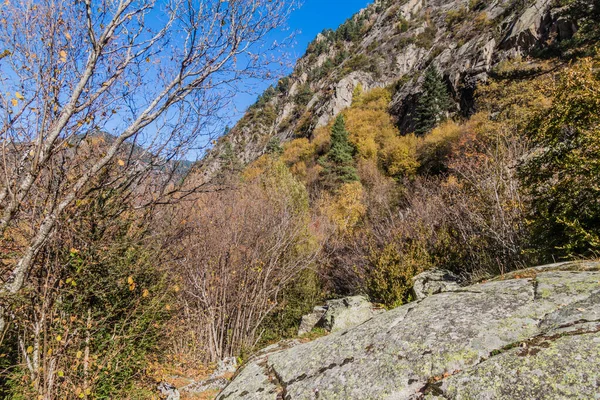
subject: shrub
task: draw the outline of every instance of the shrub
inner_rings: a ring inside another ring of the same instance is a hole
[[[271,138],[267,144],[266,149],[267,154],[275,155],[279,155],[283,154],[283,147],[281,146],[281,142],[280,138],[275,136]]]
[[[399,21],[396,26],[396,29],[398,33],[403,33],[407,32],[410,28],[410,24],[404,17],[400,16],[399,19]]]
[[[332,198],[326,194],[321,200],[321,211],[327,216],[329,220],[333,222],[337,228],[338,233],[342,235],[351,234],[357,225],[362,219],[366,213],[366,209],[363,203],[363,199],[364,193],[362,185],[358,182],[352,182],[341,185]]]
[[[313,154],[313,148],[310,142],[307,138],[299,138],[292,141],[284,145],[284,151],[282,155],[282,160],[288,164],[288,165],[292,165],[298,162],[303,161],[310,159]]]
[[[461,24],[465,21],[468,16],[468,11],[466,7],[463,6],[456,10],[449,10],[446,15],[445,20],[446,24],[450,29],[456,25]]]
[[[301,272],[285,289],[281,297],[281,303],[279,307],[265,319],[260,328],[263,332],[256,346],[259,349],[283,339],[292,338],[296,337],[302,316],[311,312],[313,308],[323,300],[323,293],[319,276],[312,270],[308,269]]]
[[[383,170],[390,176],[398,178],[414,176],[419,166],[419,162],[417,158],[417,150],[420,140],[413,134],[399,137],[393,137],[384,144],[381,150],[380,160],[380,164]]]
[[[425,136],[423,142],[419,147],[418,152],[419,170],[420,174],[427,175],[434,175],[447,172],[450,158],[452,154],[453,145],[460,137],[462,133],[461,127],[453,121],[448,121],[433,129],[429,134]]]
[[[159,357],[163,349],[164,324],[171,317],[168,308],[172,293],[163,273],[159,268],[162,258],[157,250],[161,244],[150,240],[146,232],[145,220],[120,196],[111,191],[102,191],[78,200],[77,212],[72,209],[60,220],[56,237],[40,251],[37,267],[31,273],[31,284],[20,300],[20,306],[14,309],[14,317],[7,333],[18,347],[2,349],[4,353],[15,360],[19,368],[10,370],[10,376],[6,376],[4,371],[1,377],[10,388],[3,398],[124,398],[144,376],[144,371],[151,359]]]
[[[600,191],[598,178],[600,174],[600,98],[600,81],[594,60],[587,59],[561,73],[560,82],[554,93],[552,107],[547,111],[540,113],[530,126],[528,132],[536,148],[520,170],[522,180],[533,202],[533,235],[537,247],[545,251],[545,258],[558,257],[589,256],[600,250]]]
[[[292,283],[305,284],[298,280],[314,263],[320,246],[309,226],[308,196],[305,188],[281,161],[268,156],[265,173],[238,186],[237,190],[207,193],[182,212],[181,218],[186,220],[185,229],[174,247],[174,269],[182,282],[181,303],[187,318],[185,340],[195,346],[200,343],[196,357],[205,362],[213,362],[228,356],[236,356],[253,349],[259,340],[263,329],[270,329],[270,336],[284,334],[289,329],[290,319],[277,324],[270,318],[288,302],[299,302],[301,309],[308,308],[304,301],[313,295],[300,286],[290,287]]]
[[[599,25],[600,19],[600,4],[595,0],[559,0],[558,2],[562,7],[562,12],[569,21],[577,21],[578,28],[573,38],[558,43],[558,46],[563,55],[568,57],[579,56],[590,56],[598,53],[596,45],[600,38],[600,29]]]
[[[294,102],[297,106],[302,107],[306,107],[312,98],[314,94],[309,84],[307,83],[300,86],[295,96],[294,97]]]
[[[366,70],[371,66],[371,59],[363,54],[359,54],[354,56],[350,59],[344,64],[344,69],[341,75],[346,75],[352,72]]]
[[[415,44],[419,47],[426,49],[432,48],[437,34],[437,28],[432,24],[428,24],[428,25],[423,32],[416,36],[415,40]]]
[[[369,258],[369,265],[366,275],[366,289],[371,300],[384,305],[388,308],[395,308],[411,300],[412,278],[429,267],[430,258],[427,252],[422,246],[423,242],[416,241],[403,243],[400,249],[396,243],[389,243],[382,249],[372,249]]]

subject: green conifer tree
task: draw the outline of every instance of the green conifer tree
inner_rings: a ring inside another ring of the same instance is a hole
[[[425,71],[425,78],[422,89],[422,93],[417,104],[416,110],[415,133],[418,135],[423,135],[429,132],[437,125],[445,119],[446,113],[451,105],[451,100],[446,86],[441,75],[435,66],[433,65]]]
[[[345,126],[345,120],[343,115],[338,115],[331,132],[331,146],[329,151],[324,158],[321,163],[324,168],[322,176],[324,185],[329,188],[335,188],[341,184],[359,180],[353,156],[355,150],[348,140],[348,133]]]

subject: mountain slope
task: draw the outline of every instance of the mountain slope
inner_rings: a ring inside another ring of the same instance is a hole
[[[571,38],[577,29],[576,24],[566,19],[551,0],[389,0],[375,2],[352,17],[336,31],[327,30],[318,36],[298,62],[292,74],[264,93],[234,128],[218,142],[201,163],[203,179],[210,180],[216,175],[224,161],[224,153],[236,158],[240,164],[247,164],[264,153],[270,142],[286,141],[296,137],[310,137],[314,128],[327,125],[339,112],[351,105],[354,92],[358,87],[366,91],[380,86],[391,88],[393,93],[390,110],[402,132],[411,132],[414,128],[414,110],[423,79],[423,71],[433,63],[442,73],[455,102],[454,112],[469,115],[474,111],[474,93],[477,85],[498,71],[503,61],[518,58],[543,49],[554,42]]]

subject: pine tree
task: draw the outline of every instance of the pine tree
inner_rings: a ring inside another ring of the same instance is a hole
[[[345,126],[345,118],[341,115],[337,117],[331,132],[331,147],[321,164],[324,168],[322,175],[324,185],[329,188],[334,188],[343,183],[358,181],[359,179],[354,163],[353,153],[355,148],[348,142],[348,133]]]
[[[277,137],[276,136],[271,138],[267,144],[266,149],[266,153],[268,154],[280,156],[283,154],[284,150],[282,146],[281,145],[281,140]]]
[[[422,89],[422,93],[417,104],[416,110],[415,133],[418,135],[423,135],[429,132],[437,125],[445,119],[446,113],[451,105],[451,100],[446,86],[441,75],[435,66],[433,65],[425,71],[425,78]]]

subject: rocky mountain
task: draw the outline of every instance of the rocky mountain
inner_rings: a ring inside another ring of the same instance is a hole
[[[217,398],[221,400],[306,399],[595,399],[600,391],[599,369],[600,365],[600,263],[582,262],[558,264],[522,270],[488,282],[466,287],[448,287],[442,292],[375,316],[356,327],[336,332],[308,343],[290,341],[264,350],[242,367],[232,381]]]
[[[298,62],[292,74],[268,89],[229,133],[222,137],[201,163],[203,178],[209,181],[219,171],[224,161],[233,158],[242,165],[252,161],[264,153],[271,144],[286,141],[296,137],[310,137],[314,128],[326,125],[342,110],[351,105],[354,92],[359,88],[367,90],[379,87],[392,88],[393,97],[389,107],[402,132],[410,132],[414,127],[414,112],[423,79],[423,71],[433,63],[441,72],[455,103],[454,112],[469,115],[474,111],[474,93],[478,84],[501,72],[503,61],[517,59],[544,49],[555,42],[570,38],[577,29],[576,23],[566,18],[553,0],[378,0],[354,16],[335,31],[326,30],[311,43],[306,53]]]

